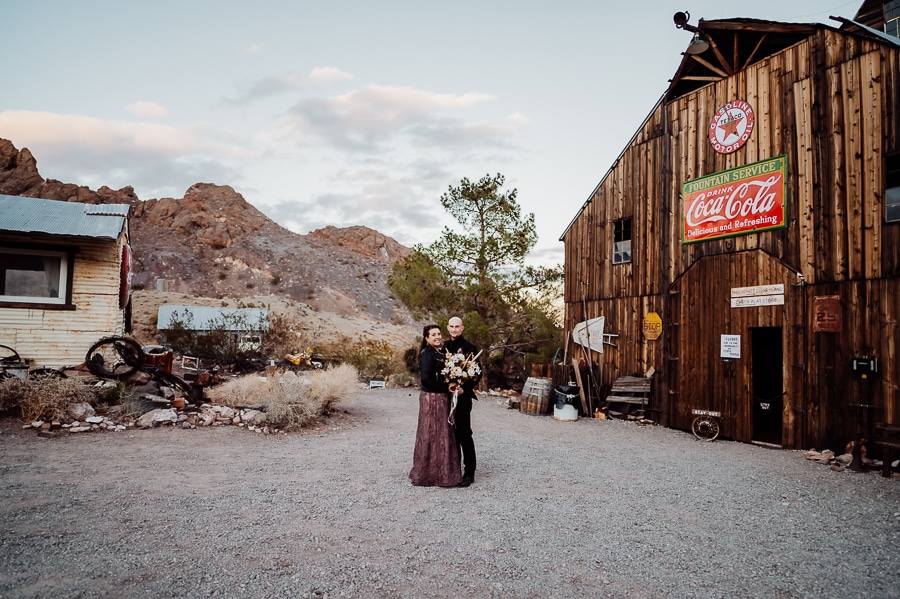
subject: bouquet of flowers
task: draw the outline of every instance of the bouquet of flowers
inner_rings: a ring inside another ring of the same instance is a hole
[[[449,424],[454,424],[454,413],[457,405],[459,390],[464,382],[476,380],[481,374],[481,367],[477,360],[481,354],[480,350],[474,357],[472,354],[466,355],[459,353],[451,354],[448,350],[445,355],[444,367],[441,372],[445,382],[450,383],[456,383],[456,388],[451,399],[450,414],[448,420]]]

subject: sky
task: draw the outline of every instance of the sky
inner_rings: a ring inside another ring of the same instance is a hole
[[[459,228],[440,205],[440,196],[462,181],[503,174],[506,192],[515,189],[523,214],[534,214],[539,239],[526,262],[549,267],[563,262],[561,235],[647,116],[675,73],[692,34],[674,27],[673,14],[690,12],[690,22],[738,17],[839,26],[829,16],[853,17],[863,0],[757,0],[748,3],[713,0],[606,2],[599,0],[521,0],[433,2],[429,0],[256,0],[127,0],[0,0],[0,36],[6,49],[0,84],[0,137],[34,153],[42,177],[95,188],[132,186],[140,200],[181,196],[197,182],[231,186],[251,204],[285,228],[303,234],[322,227],[366,225],[408,246],[434,242],[444,227]]]

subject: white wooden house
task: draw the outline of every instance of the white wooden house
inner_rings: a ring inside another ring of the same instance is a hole
[[[130,298],[131,251],[128,245],[128,204],[89,204],[4,195],[0,195],[0,344],[13,348],[20,357],[35,367],[60,367],[81,364],[90,345],[103,336],[124,334],[128,328],[126,314]]]

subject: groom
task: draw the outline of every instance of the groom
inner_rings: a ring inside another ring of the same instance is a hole
[[[475,380],[464,383],[458,397],[457,407],[454,416],[456,440],[460,451],[463,464],[463,479],[457,486],[468,487],[473,483],[476,466],[476,455],[471,426],[471,418],[472,400],[476,398],[474,390],[481,378],[481,373]],[[448,331],[451,338],[443,344],[443,351],[453,353],[461,353],[474,356],[478,354],[476,346],[464,338],[462,334],[464,329],[462,320],[458,317],[453,317],[448,322]]]

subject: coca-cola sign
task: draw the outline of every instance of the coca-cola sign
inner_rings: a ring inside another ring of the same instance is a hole
[[[786,154],[778,157],[746,165],[682,183],[683,207],[683,244],[786,227]]]

